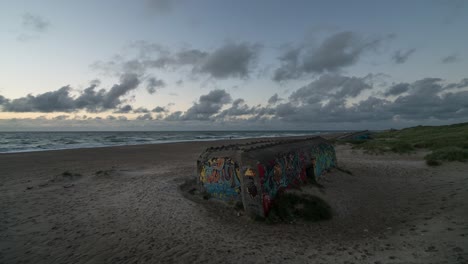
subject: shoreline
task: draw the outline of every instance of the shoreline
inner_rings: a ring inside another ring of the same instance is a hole
[[[204,139],[188,140],[184,140],[166,141],[158,143],[142,143],[119,145],[96,146],[84,147],[69,148],[49,149],[28,150],[20,151],[4,152],[0,152],[0,156],[2,155],[43,152],[54,151],[79,150],[89,149],[112,148],[128,147],[139,146],[149,146],[166,144],[189,143],[193,142],[197,143],[210,142],[223,142],[224,145],[228,142],[232,142],[237,143],[237,141],[261,140],[272,139],[281,139],[302,138],[320,136],[329,139],[348,132],[334,132],[332,133],[323,133],[304,135],[291,136],[287,136],[251,137],[235,138],[229,139],[230,138],[214,139]]]

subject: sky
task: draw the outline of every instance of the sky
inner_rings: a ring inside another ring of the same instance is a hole
[[[158,0],[8,1],[0,0],[0,131],[129,130],[303,130],[379,129],[400,128],[418,125],[442,125],[468,121],[468,33],[468,0],[381,1],[280,1]]]

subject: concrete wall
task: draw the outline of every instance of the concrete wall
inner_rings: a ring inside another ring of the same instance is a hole
[[[243,178],[247,185],[244,191],[243,199],[244,207],[249,214],[266,217],[270,211],[272,204],[279,193],[293,186],[299,186],[305,184],[309,181],[308,177],[319,177],[328,169],[337,165],[335,152],[332,145],[325,143],[321,143],[316,145],[307,144],[296,149],[284,152],[279,152],[273,157],[267,160],[259,161],[255,164],[251,161],[243,160],[243,164],[247,165],[245,176]],[[308,173],[311,174],[311,169],[314,175],[307,175],[307,168],[311,168]],[[253,195],[251,190],[255,190]]]
[[[293,186],[304,184],[313,179],[307,177],[319,177],[326,170],[337,165],[334,147],[321,137],[309,140],[271,143],[266,146],[256,146],[244,149],[240,148],[226,152],[219,152],[213,151],[201,156],[197,166],[198,180],[202,190],[210,193],[212,197],[226,201],[242,201],[246,211],[249,215],[265,217],[267,216],[275,199],[280,192]]]

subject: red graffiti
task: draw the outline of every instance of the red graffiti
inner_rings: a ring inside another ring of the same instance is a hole
[[[263,193],[263,205],[264,215],[267,216],[271,208],[271,204],[272,202],[270,196],[267,194]]]

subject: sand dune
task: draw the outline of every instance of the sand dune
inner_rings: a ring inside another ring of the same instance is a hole
[[[346,146],[337,147],[338,162],[342,168],[351,171],[352,175],[336,170],[326,175],[323,181],[325,192],[316,193],[329,202],[334,211],[334,219],[322,222],[268,225],[250,220],[230,209],[221,209],[217,203],[199,202],[186,198],[178,188],[186,179],[193,176],[196,158],[203,149],[219,142],[192,142],[182,143],[11,154],[0,154],[0,263],[252,263],[467,263],[468,257],[468,163],[449,163],[436,168],[426,167],[421,154],[372,156],[353,150]]]

